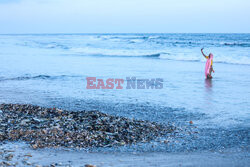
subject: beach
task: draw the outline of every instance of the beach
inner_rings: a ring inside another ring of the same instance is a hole
[[[249,162],[248,143],[247,139],[248,131],[242,130],[238,137],[233,136],[234,140],[241,140],[241,148],[233,146],[229,147],[224,143],[220,143],[220,147],[216,150],[212,147],[204,149],[191,147],[188,138],[197,142],[206,142],[211,144],[214,142],[202,140],[202,133],[190,120],[189,125],[184,128],[176,127],[171,124],[159,124],[152,122],[129,119],[122,117],[116,117],[95,111],[82,111],[72,112],[55,108],[46,108],[32,105],[12,104],[0,104],[0,122],[1,126],[0,133],[1,150],[0,154],[1,166],[83,166],[87,167],[100,166],[199,166],[247,166]],[[222,133],[225,133],[220,137],[232,137],[232,131]],[[172,148],[172,150],[157,150],[160,144],[163,149],[165,147]],[[230,139],[226,144],[234,144]],[[215,135],[212,140],[216,139],[219,135]],[[212,136],[215,130],[210,131]],[[178,150],[178,146],[183,150]]]
[[[7,156],[10,153],[14,155],[12,161],[4,161],[12,164],[16,164],[22,166],[54,166],[80,166],[84,167],[86,164],[90,164],[102,167],[111,166],[125,167],[130,166],[137,166],[141,167],[146,166],[161,166],[165,167],[188,166],[248,166],[249,162],[249,155],[247,151],[240,152],[235,150],[225,150],[222,152],[213,152],[209,151],[184,153],[175,153],[153,152],[136,152],[132,153],[120,152],[88,152],[84,150],[60,149],[48,149],[36,150],[32,149],[29,145],[22,143],[7,143],[1,145],[1,150],[7,150]],[[15,151],[13,152],[8,152],[9,151]]]
[[[0,161],[13,164],[25,165],[83,166],[87,164],[92,164],[98,166],[247,166],[249,162],[249,145],[250,77],[249,34],[32,34],[22,34],[20,35],[0,35],[0,98],[1,122],[0,145],[2,154]],[[163,79],[163,89],[126,89],[127,77],[135,77],[139,79]],[[95,77],[105,81],[110,78],[119,79],[124,79],[123,89],[87,89],[87,77]],[[199,52],[203,46],[205,54],[214,53],[214,66],[213,80],[206,80],[204,74],[205,63],[206,59]],[[92,138],[94,142],[81,141],[87,134],[102,135],[109,138],[110,142]],[[52,142],[40,136],[47,133],[51,135],[57,133],[61,136],[56,143],[54,135]],[[68,130],[69,135],[83,135],[69,140],[59,140],[66,136],[57,129],[64,131]],[[117,132],[117,138],[106,129],[107,124],[117,128],[112,133]],[[33,136],[25,136],[19,130],[32,130]],[[105,126],[97,121],[93,118],[105,119]],[[5,157],[10,154],[14,154],[10,161]],[[96,129],[86,129],[89,124]],[[86,117],[86,122],[80,120]],[[45,109],[47,113],[41,114]],[[126,135],[121,131],[126,130]],[[42,127],[48,131],[44,132]]]

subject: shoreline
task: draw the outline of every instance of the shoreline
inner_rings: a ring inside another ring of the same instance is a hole
[[[249,165],[250,160],[249,155],[247,150],[243,151],[240,151],[236,149],[228,149],[221,152],[207,151],[199,151],[184,153],[185,152],[175,153],[153,152],[142,152],[124,153],[116,152],[118,153],[102,152],[87,152],[83,150],[78,150],[53,148],[33,149],[27,144],[20,142],[8,142],[0,145],[1,154],[0,155],[0,166],[24,166],[47,167],[62,167],[60,166],[69,167],[78,166],[85,167],[86,164],[90,164],[97,167],[108,167],[106,166],[122,167],[135,166],[142,167],[163,166],[161,167],[194,166],[217,166],[219,167],[236,166],[244,167]]]

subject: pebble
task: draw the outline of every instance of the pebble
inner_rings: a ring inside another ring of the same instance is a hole
[[[86,164],[85,167],[96,167],[96,165],[94,165]]]
[[[5,156],[5,160],[10,161],[11,161],[14,156],[13,154],[9,154]]]
[[[56,165],[55,164],[51,164],[50,167],[56,167]]]
[[[28,157],[32,157],[32,155],[30,154],[25,154],[24,156]]]
[[[169,143],[169,141],[168,140],[164,140],[164,143]]]
[[[141,142],[149,142],[161,136],[174,132],[176,128],[170,125],[165,125],[147,121],[131,119],[122,117],[109,115],[98,111],[70,111],[54,108],[48,108],[25,104],[0,104],[0,119],[1,117],[0,126],[0,141],[16,141],[20,140],[28,142],[33,149],[48,147],[86,148],[93,147],[102,147],[123,146],[129,144],[135,144]]]
[[[3,161],[3,162],[0,163],[1,166],[11,166],[12,164],[8,162]]]

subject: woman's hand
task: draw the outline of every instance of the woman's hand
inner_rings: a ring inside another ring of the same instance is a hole
[[[201,52],[204,57],[206,58],[206,56],[203,52],[203,49],[205,48],[201,48]]]

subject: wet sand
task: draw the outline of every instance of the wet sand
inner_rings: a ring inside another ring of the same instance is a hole
[[[1,163],[3,161],[7,162],[11,164],[17,164],[17,166],[84,166],[88,164],[96,165],[98,167],[104,167],[113,166],[118,167],[141,166],[145,167],[146,166],[168,166],[172,167],[179,166],[226,166],[224,167],[233,166],[247,166],[250,162],[249,153],[246,151],[229,150],[225,150],[222,152],[201,152],[179,153],[148,152],[142,153],[135,152],[133,153],[125,153],[119,152],[115,153],[105,152],[88,152],[85,150],[78,150],[59,148],[61,149],[33,149],[27,144],[19,142],[8,142],[0,146],[0,150],[5,153],[1,154],[2,158],[0,159]],[[13,157],[11,161],[4,160],[3,156],[5,156],[12,153]]]

